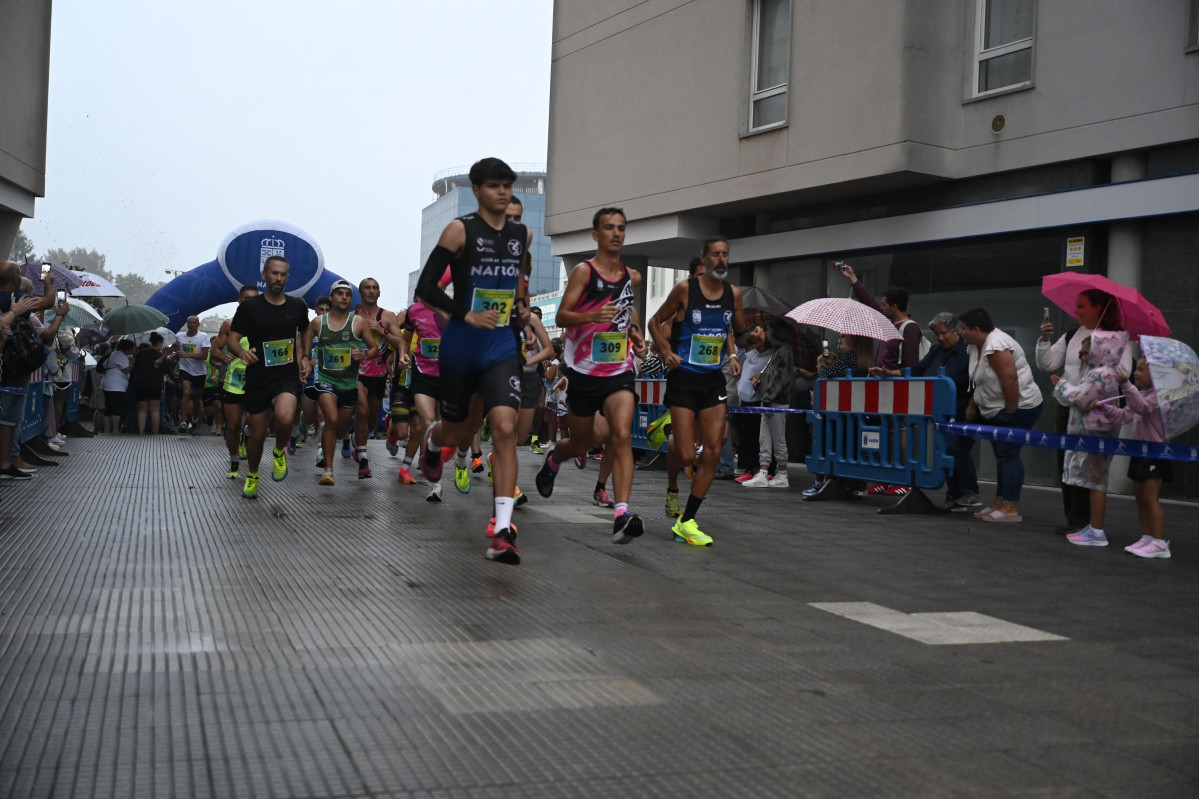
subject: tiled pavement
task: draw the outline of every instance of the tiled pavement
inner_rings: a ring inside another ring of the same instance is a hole
[[[700,518],[717,545],[701,550],[672,542],[662,510],[663,471],[639,472],[633,504],[650,522],[646,537],[627,546],[610,545],[608,516],[588,503],[596,472],[564,467],[552,501],[536,497],[517,513],[524,564],[513,568],[484,560],[488,486],[480,474],[465,497],[448,480],[442,505],[425,503],[423,487],[395,485],[397,463],[371,442],[375,479],[361,482],[339,457],[337,486],[319,488],[310,445],[293,458],[286,482],[264,481],[258,501],[243,501],[215,437],[71,440],[67,461],[28,483],[0,487],[0,794],[10,796],[214,796],[289,797],[1048,796],[1193,797],[1199,793],[1199,534],[1194,505],[1166,507],[1175,558],[1148,562],[1111,548],[1076,549],[1050,531],[1058,521],[1056,494],[1028,491],[1024,525],[985,525],[963,517],[876,516],[871,509],[895,500],[878,496],[849,504],[800,502],[801,478],[787,491],[716,484]],[[1120,546],[1136,538],[1134,505],[1114,499],[1109,530]],[[523,454],[523,482],[531,494],[535,457]],[[1012,635],[1050,640],[965,643]]]

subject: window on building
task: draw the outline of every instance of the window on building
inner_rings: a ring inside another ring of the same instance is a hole
[[[1199,49],[1199,0],[1189,0],[1188,5],[1187,36],[1187,40],[1186,44],[1187,50],[1192,50]]]
[[[789,77],[791,6],[790,0],[752,0],[752,31],[750,95],[748,129],[753,132],[785,125],[787,120],[787,92]]]
[[[1035,0],[978,0],[977,55],[975,62],[975,93],[979,95],[998,90],[1029,85],[1032,80],[1032,66]]]

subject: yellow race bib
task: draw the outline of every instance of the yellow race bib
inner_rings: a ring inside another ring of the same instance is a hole
[[[627,360],[628,348],[628,335],[625,331],[596,332],[592,337],[591,358],[592,362],[599,364],[623,363]]]
[[[294,362],[294,339],[285,339],[283,340],[267,341],[263,342],[263,365],[269,367],[286,365]]]
[[[487,289],[477,289],[474,292],[471,309],[473,312],[480,313],[493,310],[499,311],[499,317],[497,321],[497,327],[504,326],[508,324],[515,297],[515,290]]]
[[[688,363],[699,366],[716,366],[720,364],[721,353],[726,340],[725,336],[696,334],[692,336]]]

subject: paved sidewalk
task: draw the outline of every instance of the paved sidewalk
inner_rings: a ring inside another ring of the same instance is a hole
[[[896,499],[876,496],[850,503],[804,503],[800,470],[786,491],[716,483],[699,519],[716,544],[703,550],[672,542],[663,512],[664,472],[639,472],[632,504],[648,521],[646,537],[624,547],[609,543],[610,513],[589,504],[598,464],[563,468],[552,501],[535,496],[535,456],[521,454],[522,482],[532,501],[516,512],[524,564],[512,568],[483,559],[490,492],[483,474],[462,497],[447,474],[443,504],[425,503],[423,486],[396,486],[397,462],[371,442],[373,480],[357,481],[350,461],[337,458],[337,486],[320,488],[312,444],[293,457],[286,482],[263,481],[258,501],[242,500],[217,437],[72,439],[64,465],[43,468],[35,481],[0,487],[0,796],[367,797],[958,797],[962,796],[1189,797],[1199,795],[1199,517],[1193,505],[1166,506],[1174,559],[1145,561],[1120,550],[1137,537],[1135,508],[1129,499],[1111,501],[1110,548],[1074,548],[1052,532],[1060,517],[1058,494],[1029,489],[1021,525],[988,525],[963,517],[878,516],[871,511]]]

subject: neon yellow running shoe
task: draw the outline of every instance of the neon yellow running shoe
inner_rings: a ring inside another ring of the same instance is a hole
[[[286,459],[286,451],[275,449],[273,452],[273,461],[272,478],[276,481],[281,481],[287,477],[288,469]]]
[[[666,496],[665,513],[668,517],[680,517],[680,510],[678,492],[667,492]]]
[[[246,448],[244,440],[243,442],[239,444],[238,451],[238,456],[241,461],[247,459],[247,453]]]
[[[469,467],[464,467],[460,468],[455,465],[455,485],[458,491],[464,494],[469,493],[470,489],[470,471]]]
[[[236,479],[240,474],[240,462],[236,460],[231,460],[229,466],[227,473],[227,479]]]
[[[694,519],[690,519],[686,521],[679,519],[672,528],[675,542],[683,542],[695,546],[711,546],[713,542],[712,538],[700,531]]]
[[[243,489],[243,497],[249,499],[256,499],[258,495],[258,491],[259,477],[257,473],[248,474]]]
[[[494,452],[488,454],[487,461],[488,465],[487,474],[489,483],[494,484],[493,461]]]

